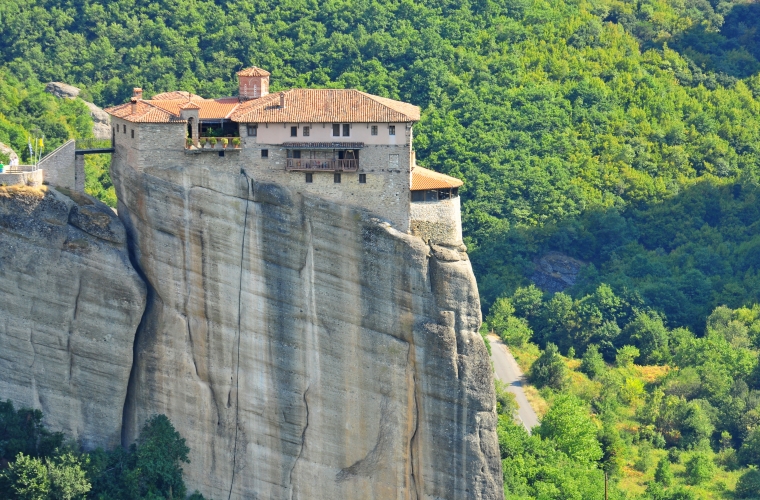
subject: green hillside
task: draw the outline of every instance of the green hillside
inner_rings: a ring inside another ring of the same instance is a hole
[[[415,131],[418,162],[463,179],[463,217],[467,242],[489,322],[535,369],[537,385],[558,415],[594,422],[603,457],[575,457],[559,427],[547,427],[535,436],[524,435],[504,417],[501,432],[509,498],[589,498],[597,492],[603,466],[611,473],[613,498],[733,498],[760,480],[748,465],[760,465],[760,374],[758,370],[760,277],[760,6],[752,3],[699,0],[521,0],[491,1],[331,0],[218,1],[202,0],[119,1],[0,0],[0,143],[34,126],[34,108],[14,104],[6,95],[40,95],[39,82],[57,80],[83,87],[83,95],[101,106],[124,102],[139,85],[149,94],[181,88],[212,97],[235,92],[235,70],[254,64],[272,71],[272,91],[296,86],[353,88],[422,105],[423,117]],[[547,295],[529,286],[535,260],[551,250],[587,263],[573,288]],[[81,122],[63,117],[59,137],[80,130]],[[88,179],[90,191],[107,196],[96,180]],[[79,116],[62,102],[58,116]],[[665,462],[673,463],[674,479],[665,478]],[[557,399],[561,392],[571,392],[576,399]]]

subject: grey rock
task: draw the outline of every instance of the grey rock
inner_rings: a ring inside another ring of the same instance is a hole
[[[86,448],[111,447],[120,444],[123,406],[126,395],[126,383],[132,366],[133,340],[146,303],[146,287],[130,263],[120,222],[108,207],[83,196],[73,199],[53,189],[45,188],[12,187],[0,189],[0,398],[12,400],[16,405],[42,409],[48,428],[63,432]],[[99,216],[109,211],[111,215],[107,222]]]
[[[535,270],[531,280],[536,286],[546,292],[560,292],[574,285],[580,272],[585,265],[582,261],[573,258],[557,252],[548,252],[534,262]]]
[[[93,122],[93,134],[96,139],[110,139],[112,135],[110,123],[110,116],[101,108],[93,103],[83,100],[89,109]],[[80,89],[74,86],[60,82],[49,82],[46,86],[45,91],[54,95],[60,98],[76,99],[80,93]]]
[[[45,91],[54,95],[59,98],[64,98],[73,99],[77,98],[80,92],[80,89],[74,86],[61,82],[50,82],[45,86]]]
[[[211,498],[312,499],[501,499],[503,492],[491,367],[479,329],[481,319],[478,292],[469,260],[458,249],[432,248],[417,238],[398,232],[376,216],[234,173],[178,166],[155,166],[138,173],[116,154],[111,169],[119,200],[118,214],[127,229],[131,253],[149,285],[148,304],[136,337],[135,361],[124,410],[123,445],[133,443],[147,417],[164,412],[188,442],[191,463],[183,465],[188,486]]]

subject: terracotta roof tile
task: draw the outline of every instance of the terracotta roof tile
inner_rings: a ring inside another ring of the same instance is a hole
[[[198,105],[199,113],[199,119],[203,120],[222,119],[227,118],[235,109],[240,104],[237,98],[231,99],[203,99],[190,101],[194,104]],[[172,114],[179,116],[181,107],[189,101],[185,100],[175,100],[145,101]]]
[[[238,76],[254,77],[265,76],[270,76],[269,72],[263,69],[253,66],[255,67],[246,68],[242,70],[237,73]]]
[[[171,91],[154,95],[150,100],[172,100],[181,99],[188,100],[189,97],[191,100],[195,100],[204,99],[200,96],[186,91]]]
[[[139,123],[180,123],[185,121],[174,115],[149,104],[145,101],[137,101],[136,105],[136,111],[132,113],[132,103],[128,103],[105,109],[105,111],[114,116],[129,121]]]
[[[265,123],[371,123],[415,122],[419,120],[420,108],[414,105],[372,95],[352,89],[295,89],[266,96],[241,103],[237,97],[228,97],[216,99],[204,99],[199,96],[183,91],[168,92],[156,95],[151,100],[138,100],[137,112],[133,114],[129,104],[108,108],[107,112],[129,121],[166,123],[183,120],[179,118],[181,108],[191,102],[199,107],[199,120],[231,119],[238,122]],[[280,106],[280,95],[284,95],[285,107]]]
[[[418,121],[420,116],[420,108],[413,105],[371,95],[352,89],[295,89],[284,92],[285,107],[280,107],[280,93],[272,94],[242,103],[231,117],[234,121],[255,123],[297,123],[301,122],[324,123],[340,122],[353,123],[390,122],[411,122]]]
[[[457,188],[463,185],[462,181],[453,177],[430,170],[419,166],[415,166],[412,172],[412,181],[411,190],[415,191],[437,189]]]
[[[182,110],[187,109],[201,109],[201,106],[195,102],[188,100],[183,103],[179,104],[178,109]]]

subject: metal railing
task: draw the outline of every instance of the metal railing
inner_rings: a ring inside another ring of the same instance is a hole
[[[286,164],[286,170],[291,171],[339,171],[354,172],[358,170],[359,166],[359,159],[338,159],[332,160],[288,158]]]
[[[16,165],[12,166],[8,165],[5,165],[1,173],[16,173],[31,172],[36,171],[38,167],[35,165]]]

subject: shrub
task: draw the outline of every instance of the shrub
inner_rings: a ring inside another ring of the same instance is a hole
[[[590,417],[588,411],[579,398],[565,394],[557,397],[538,428],[535,430],[536,434],[546,439],[552,440],[559,449],[575,460],[591,462],[596,461],[603,457],[603,452],[597,437],[597,429]]]
[[[517,347],[521,347],[531,339],[533,333],[525,319],[512,316],[509,316],[506,320],[502,331],[500,335],[503,341],[508,345]]]
[[[229,145],[229,140],[226,138],[221,138],[220,140],[223,147],[227,147],[228,143]]]
[[[673,473],[671,469],[669,460],[664,456],[658,463],[655,473],[654,478],[656,482],[664,486],[670,486],[673,480]]]
[[[760,466],[760,427],[755,427],[739,449],[738,458],[741,463],[745,465],[751,465]]]
[[[653,465],[652,448],[650,442],[644,441],[640,443],[638,451],[638,458],[634,464],[634,468],[642,473],[646,473]]]
[[[498,415],[506,415],[511,418],[518,409],[518,405],[516,402],[515,395],[509,392],[508,392],[506,384],[500,380],[495,379],[496,407]]]
[[[241,139],[238,137],[236,137],[232,139],[232,142],[233,146],[237,148],[238,147],[241,145]]]
[[[692,456],[686,463],[686,472],[689,484],[698,485],[711,479],[715,472],[715,466],[711,456],[706,452],[695,452]]]
[[[737,482],[735,493],[738,498],[748,499],[757,498],[760,493],[760,470],[755,468],[751,468],[742,475]]]
[[[565,385],[567,381],[567,367],[559,354],[557,346],[550,342],[539,358],[535,361],[530,370],[530,380],[538,387],[550,387],[554,389],[562,389]]]
[[[626,345],[617,350],[616,361],[616,366],[624,368],[629,368],[633,366],[635,359],[639,357],[640,353],[638,349],[634,346]]]
[[[580,370],[592,379],[600,376],[605,372],[606,366],[603,357],[599,351],[597,345],[593,344],[588,346],[581,360]]]

